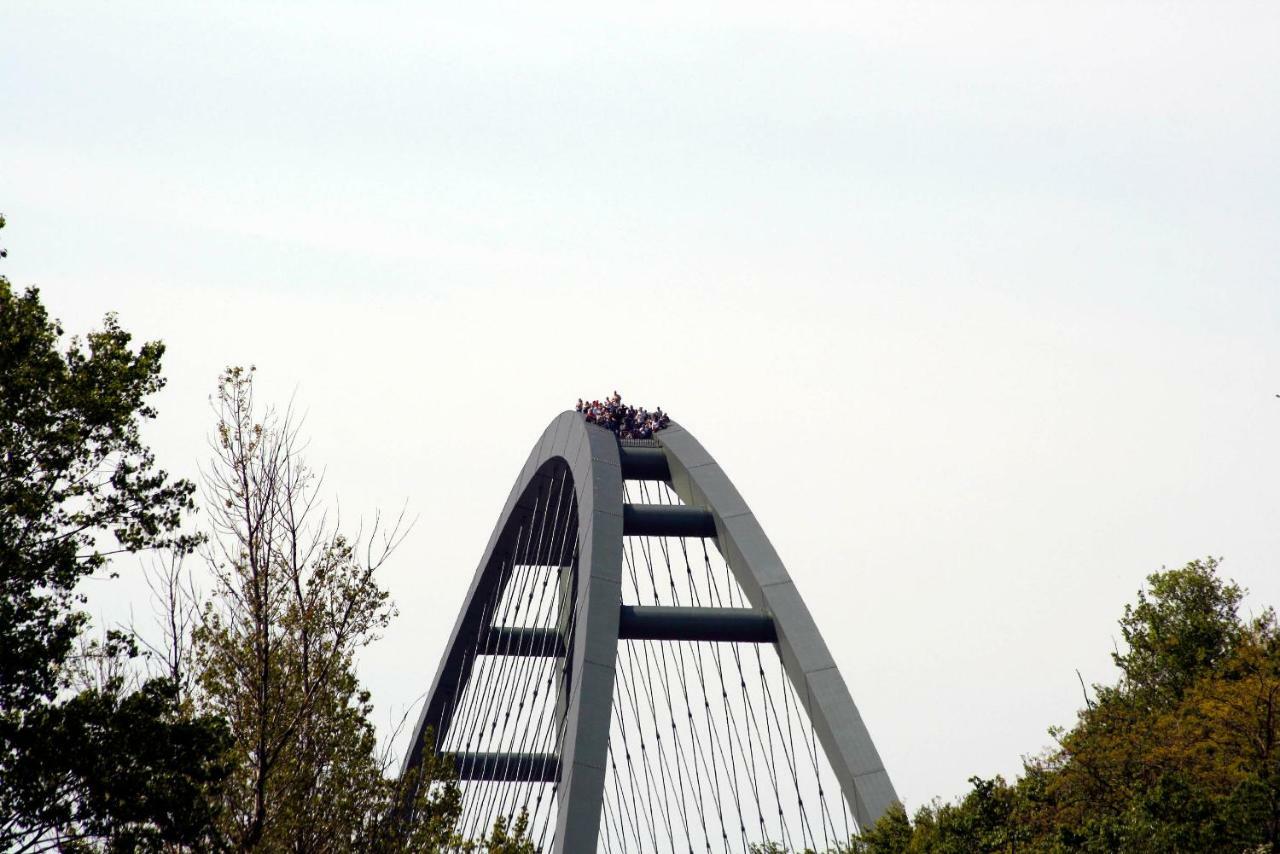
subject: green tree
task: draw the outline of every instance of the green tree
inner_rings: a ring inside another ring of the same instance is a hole
[[[392,819],[409,793],[389,774],[390,758],[379,753],[369,695],[355,675],[355,657],[391,619],[395,610],[375,575],[401,538],[398,521],[384,532],[376,521],[369,537],[348,538],[326,515],[319,497],[320,478],[302,456],[297,423],[290,412],[279,415],[255,401],[253,369],[230,368],[221,378],[214,403],[218,419],[213,445],[214,456],[205,473],[205,495],[212,529],[204,555],[214,583],[195,634],[196,703],[230,721],[237,768],[224,792],[223,829],[238,850],[295,851],[436,850],[451,843],[461,800],[440,763],[428,764],[428,779],[417,781],[409,823],[397,828]]]
[[[189,551],[195,541],[177,533],[183,513],[192,508],[193,484],[168,478],[140,437],[140,425],[157,414],[145,401],[161,388],[162,343],[150,341],[136,350],[114,315],[107,315],[102,328],[64,344],[61,324],[49,318],[35,287],[19,294],[0,276],[0,847],[33,849],[75,843],[82,847],[132,840],[137,844],[188,843],[208,836],[203,799],[220,778],[224,731],[216,719],[186,716],[170,683],[152,681],[132,693],[127,679],[117,677],[70,698],[76,645],[88,622],[76,584],[87,575],[108,570],[112,555],[162,547]],[[136,648],[115,634],[96,647],[97,654],[115,658],[136,654]],[[131,754],[131,745],[166,741],[172,749]],[[163,796],[154,788],[161,780],[171,783]]]
[[[537,854],[538,850],[529,836],[529,815],[527,810],[522,810],[511,823],[504,817],[500,816],[496,819],[488,837],[478,843],[474,843],[464,846],[465,850],[479,854]]]
[[[910,850],[913,836],[913,828],[902,803],[894,803],[872,827],[865,829],[863,833],[851,840],[850,854],[897,854]]]
[[[1122,674],[1116,685],[1095,687],[1096,694],[1070,730],[1052,729],[1057,746],[1025,763],[1023,776],[1012,785],[974,777],[972,790],[954,804],[928,804],[908,822],[905,811],[893,810],[854,842],[854,851],[881,854],[964,851],[1039,852],[1212,852],[1273,851],[1280,840],[1280,634],[1271,610],[1247,624],[1237,614],[1244,591],[1218,576],[1218,560],[1206,559],[1152,575],[1119,621],[1126,647],[1114,655]]]
[[[1218,559],[1208,558],[1190,562],[1183,567],[1150,575],[1147,580],[1150,592],[1138,591],[1136,605],[1126,605],[1120,625],[1126,649],[1112,655],[1123,676],[1122,691],[1137,700],[1159,704],[1175,702],[1195,679],[1229,655],[1242,630],[1238,617],[1238,607],[1243,595],[1240,587],[1217,576]]]
[[[21,745],[6,770],[17,784],[16,815],[23,832],[8,836],[6,841],[25,850],[61,849],[92,850],[103,848],[122,851],[215,850],[221,843],[216,831],[216,801],[209,796],[229,771],[225,762],[210,761],[227,750],[226,729],[219,720],[185,714],[177,700],[177,688],[167,679],[150,679],[135,691],[124,691],[119,683],[82,691],[64,703],[41,706],[29,714]]]

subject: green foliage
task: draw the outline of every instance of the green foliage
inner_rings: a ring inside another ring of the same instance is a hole
[[[61,705],[47,705],[33,712],[8,772],[23,783],[16,790],[19,812],[27,817],[28,837],[32,827],[48,829],[47,836],[61,846],[95,851],[102,844],[114,851],[171,851],[175,845],[204,851],[218,847],[215,807],[209,791],[216,789],[229,770],[224,756],[229,736],[221,719],[185,715],[177,701],[177,690],[169,680],[152,679],[136,691],[125,692],[117,679],[101,689],[85,690]]]
[[[504,816],[498,816],[488,837],[478,843],[469,843],[463,846],[464,851],[476,854],[535,854],[538,850],[528,834],[529,826],[529,816],[527,810],[521,810],[515,821],[509,824]]]
[[[164,385],[159,370],[164,345],[150,341],[136,350],[114,316],[107,315],[102,329],[64,344],[62,327],[49,317],[34,287],[19,294],[0,276],[0,653],[0,848],[154,849],[162,845],[212,845],[213,812],[206,797],[224,775],[225,727],[216,719],[189,715],[170,682],[153,679],[132,692],[118,676],[68,698],[75,669],[75,646],[87,623],[75,585],[84,577],[107,568],[111,554],[163,547],[190,551],[195,540],[176,533],[183,513],[191,508],[192,483],[169,480],[140,438],[140,424],[156,415],[145,400]],[[111,634],[94,654],[116,664],[136,654],[134,646]]]
[[[216,401],[219,413],[213,459],[206,470],[206,491],[212,530],[205,557],[214,583],[194,636],[195,702],[230,722],[235,770],[223,792],[221,829],[237,850],[344,851],[441,850],[461,843],[454,835],[461,802],[458,788],[439,761],[429,762],[410,788],[389,775],[390,758],[379,754],[370,698],[355,674],[355,657],[391,619],[394,610],[375,573],[399,540],[395,525],[376,547],[361,548],[327,520],[317,494],[319,479],[301,455],[297,423],[255,403],[253,369],[230,368],[220,380]],[[398,825],[393,819],[408,801],[410,820]]]
[[[1241,631],[1237,611],[1243,592],[1237,585],[1222,580],[1216,574],[1219,561],[1209,558],[1190,562],[1182,568],[1153,574],[1147,580],[1151,592],[1139,591],[1136,605],[1127,605],[1119,624],[1127,650],[1112,656],[1125,677],[1122,688],[1131,697],[1158,704],[1176,702],[1191,683],[1229,654]]]
[[[851,840],[850,854],[896,854],[912,850],[913,829],[904,807],[899,803],[892,806],[873,827],[867,828],[863,834]]]
[[[525,813],[512,824],[500,820],[485,839],[470,842],[457,836],[462,799],[450,764],[429,756],[412,781],[394,778],[389,757],[378,752],[370,698],[355,675],[355,658],[395,614],[374,573],[399,541],[399,523],[360,542],[327,523],[316,496],[320,480],[301,458],[291,417],[258,412],[253,401],[252,370],[229,369],[219,387],[220,419],[208,486],[212,538],[204,542],[214,591],[201,603],[184,597],[176,569],[163,581],[167,615],[164,660],[169,675],[134,685],[127,672],[138,651],[134,639],[110,631],[103,642],[86,643],[80,579],[110,569],[111,555],[165,548],[177,566],[203,539],[178,533],[196,487],[161,471],[141,438],[141,425],[157,415],[146,400],[163,387],[159,341],[135,348],[113,314],[100,329],[65,343],[34,288],[19,294],[0,276],[0,850],[132,851],[251,850],[307,852],[466,850],[491,854],[534,854]]]
[[[1114,655],[1123,675],[1116,686],[1096,686],[1097,695],[1070,731],[1052,730],[1057,747],[1025,763],[1023,776],[1014,783],[972,777],[972,789],[956,803],[923,806],[909,822],[903,809],[892,810],[851,844],[859,854],[898,854],[902,852],[1213,852],[1274,851],[1280,836],[1280,635],[1272,612],[1246,624],[1237,616],[1243,590],[1217,577],[1218,561],[1209,559],[1155,574],[1120,620],[1127,649]]]
[[[20,295],[0,276],[0,508],[0,628],[7,650],[0,662],[0,707],[12,711],[55,696],[59,673],[85,623],[74,589],[80,578],[104,568],[111,553],[167,546],[190,549],[193,540],[175,534],[183,512],[192,508],[193,483],[172,480],[155,468],[153,455],[140,439],[140,423],[156,415],[144,399],[164,386],[159,367],[164,345],[152,341],[133,352],[130,337],[109,314],[102,328],[60,350],[61,326],[49,319],[34,287]],[[107,548],[103,535],[113,535],[117,548]]]

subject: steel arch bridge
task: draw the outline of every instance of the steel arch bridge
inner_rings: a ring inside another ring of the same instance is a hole
[[[452,760],[463,794],[462,831],[473,838],[485,834],[496,817],[528,812],[534,843],[552,852],[743,850],[769,840],[794,850],[842,845],[856,829],[869,826],[898,798],[842,677],[791,578],[751,511],[718,464],[690,433],[674,422],[648,442],[629,442],[569,411],[551,421],[521,470],[479,564],[418,721],[401,773],[414,773],[429,752]]]

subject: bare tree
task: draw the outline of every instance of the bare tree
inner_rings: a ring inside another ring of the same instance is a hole
[[[144,576],[151,595],[151,604],[158,630],[158,636],[130,624],[131,635],[147,654],[150,674],[170,679],[184,700],[192,698],[194,673],[193,656],[194,631],[199,621],[199,604],[202,598],[190,570],[185,563],[186,555],[179,551],[165,550],[144,566]]]

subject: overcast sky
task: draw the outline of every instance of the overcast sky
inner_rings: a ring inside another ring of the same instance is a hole
[[[116,310],[127,330],[168,343],[160,417],[149,435],[165,467],[194,477],[212,421],[207,399],[223,365],[256,363],[264,397],[306,409],[312,462],[327,468],[327,492],[349,520],[406,505],[419,522],[383,577],[402,615],[361,663],[382,719],[403,713],[428,686],[463,594],[511,484],[545,423],[580,397],[609,393],[668,410],[715,454],[755,511],[809,603],[907,805],[961,793],[970,774],[1014,773],[1082,703],[1080,682],[1111,681],[1115,620],[1149,572],[1212,554],[1249,590],[1252,611],[1280,601],[1280,118],[1279,7],[1274,3],[837,3],[582,5],[463,3],[7,3],[0,18],[0,208],[7,216],[5,274],[17,285],[38,284],[52,313],[80,332]],[[91,583],[94,611],[107,621],[144,608],[135,567],[120,581]]]

